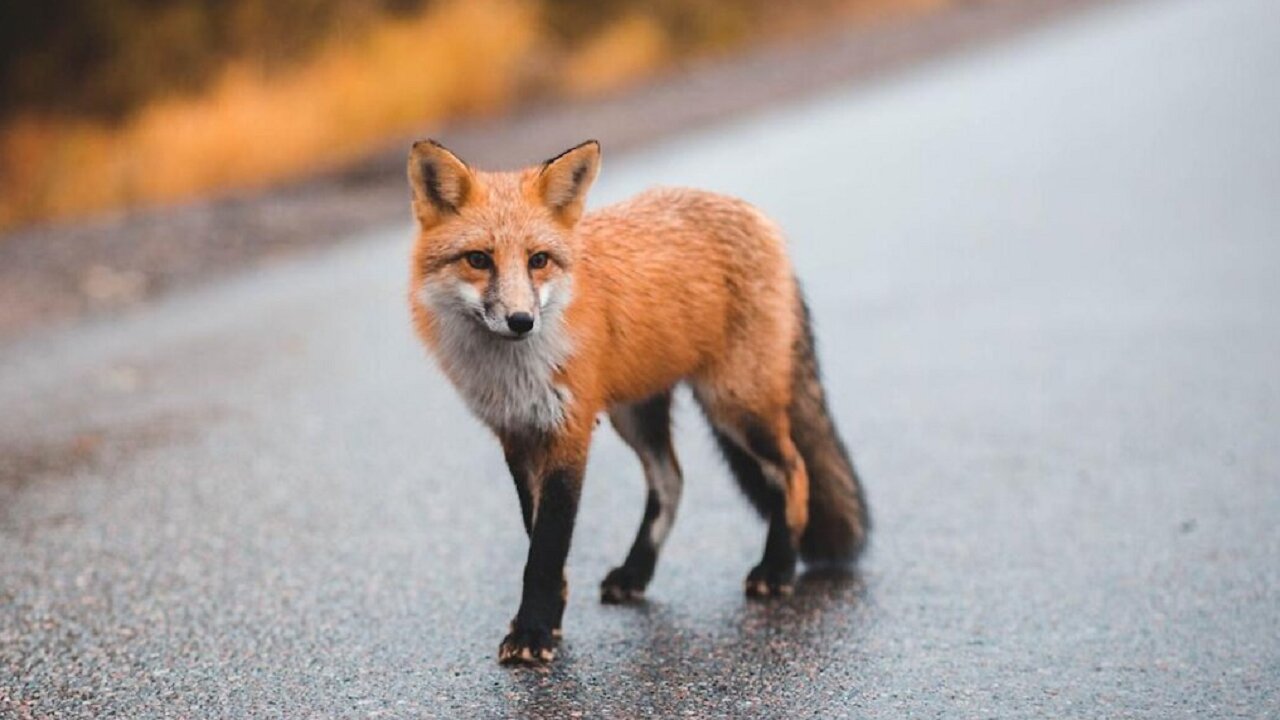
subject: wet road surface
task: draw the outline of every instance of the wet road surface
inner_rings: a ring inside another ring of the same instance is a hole
[[[908,75],[680,137],[603,169],[597,205],[655,183],[696,185],[741,195],[761,205],[786,228],[813,307],[833,407],[865,479],[877,526],[859,573],[804,577],[794,598],[763,605],[741,597],[741,580],[762,546],[764,529],[738,495],[686,397],[676,418],[687,483],[682,510],[644,605],[600,606],[595,586],[625,553],[644,506],[639,465],[609,429],[597,434],[569,570],[572,592],[560,657],[548,672],[499,668],[495,649],[517,604],[525,540],[498,446],[466,412],[411,337],[404,303],[408,221],[313,257],[257,272],[117,318],[31,336],[0,351],[0,717],[627,717],[631,716],[1266,717],[1280,712],[1280,106],[1280,8],[1268,0],[1120,4]]]

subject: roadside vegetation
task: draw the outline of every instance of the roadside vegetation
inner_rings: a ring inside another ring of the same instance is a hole
[[[749,45],[830,26],[923,11],[957,0],[800,0],[790,3],[749,0],[178,0],[47,0],[0,6],[0,229],[112,208],[178,200],[227,189],[271,183],[343,164],[384,144],[450,118],[494,114],[536,98],[578,97],[614,90],[693,59],[732,52]]]

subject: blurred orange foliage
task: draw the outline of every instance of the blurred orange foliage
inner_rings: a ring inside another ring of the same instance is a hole
[[[537,42],[536,7],[526,0],[467,0],[436,5],[414,18],[387,20],[355,40],[334,40],[300,67],[271,76],[241,62],[229,65],[208,91],[199,96],[156,100],[118,124],[24,115],[0,129],[0,228],[43,217],[71,215],[108,207],[185,198],[216,188],[267,183],[344,162],[391,136],[409,132],[450,115],[493,112],[512,100],[519,66]]]
[[[243,60],[229,62],[198,93],[154,98],[116,120],[24,110],[0,121],[0,231],[43,219],[78,215],[110,208],[179,200],[227,188],[253,187],[339,166],[399,136],[408,136],[447,118],[498,112],[530,93],[576,96],[602,92],[652,75],[681,57],[725,51],[758,36],[792,34],[835,21],[850,22],[925,11],[956,0],[807,0],[790,5],[759,0],[661,0],[594,4],[563,0],[440,0],[409,16],[386,16],[355,32],[339,31],[299,62],[281,71]],[[576,23],[590,29],[569,41],[552,30]]]

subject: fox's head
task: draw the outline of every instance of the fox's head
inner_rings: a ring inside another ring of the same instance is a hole
[[[407,160],[413,207],[419,229],[413,257],[416,298],[436,313],[465,316],[492,334],[515,342],[541,331],[545,319],[557,314],[568,304],[572,290],[571,273],[575,260],[573,229],[583,212],[587,192],[598,172],[601,152],[597,141],[587,141],[537,166],[514,172],[477,172],[438,143],[428,140],[415,143]]]

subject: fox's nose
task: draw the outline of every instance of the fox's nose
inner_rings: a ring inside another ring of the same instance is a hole
[[[516,312],[507,316],[507,324],[509,329],[514,333],[523,335],[531,330],[534,325],[534,319],[531,314],[523,312]]]

